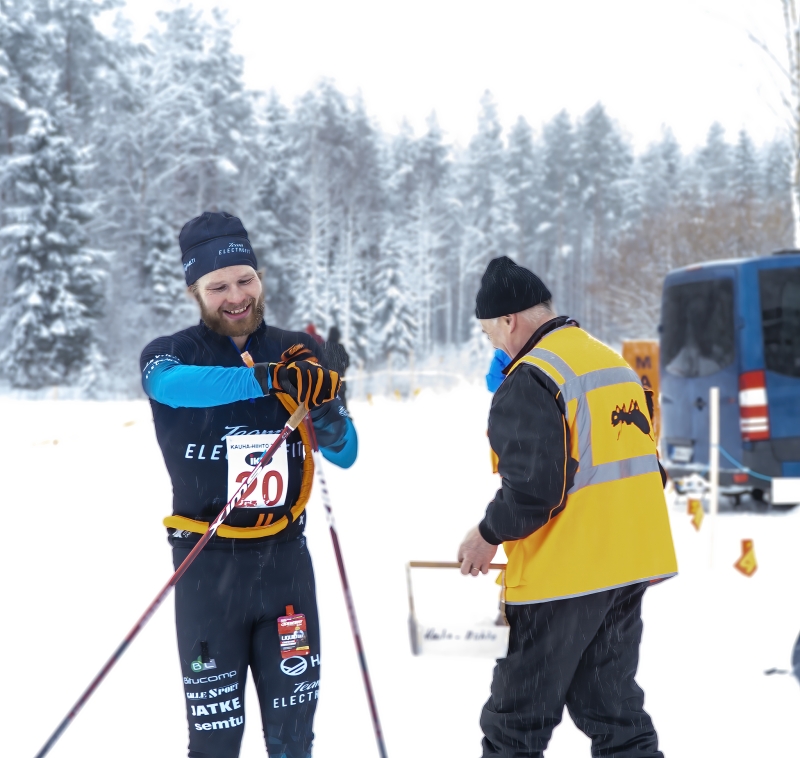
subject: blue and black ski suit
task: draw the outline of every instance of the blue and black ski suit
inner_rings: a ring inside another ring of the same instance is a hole
[[[313,569],[304,536],[305,510],[297,514],[310,484],[304,463],[306,450],[298,430],[285,441],[287,478],[279,505],[235,509],[226,522],[228,536],[215,535],[176,586],[176,624],[187,710],[190,758],[236,758],[244,729],[244,691],[248,667],[252,672],[260,703],[267,751],[271,757],[305,758],[311,754],[313,717],[319,692],[320,640]],[[226,453],[231,442],[280,432],[291,414],[275,396],[264,396],[251,368],[246,367],[233,341],[201,324],[153,341],[142,351],[141,362],[143,387],[151,402],[156,434],[173,485],[173,515],[166,520],[176,569],[228,500],[230,487]],[[323,456],[341,467],[351,466],[357,454],[357,437],[351,420],[338,398],[311,413]],[[245,346],[255,362],[276,362],[290,345],[303,343],[325,364],[322,348],[306,333],[286,331],[261,323]],[[276,621],[287,614],[287,606],[306,617],[309,653],[282,658]]]

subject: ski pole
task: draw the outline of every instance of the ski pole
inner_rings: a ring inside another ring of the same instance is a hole
[[[387,754],[364,650],[349,583],[345,568],[326,482],[322,469],[321,456],[318,455],[319,447],[311,418],[307,415],[305,422],[309,434],[315,466],[315,470],[320,486],[322,499],[325,510],[344,594],[350,625],[356,648],[378,748],[381,758],[387,758]]]
[[[169,580],[139,619],[52,734],[42,749],[36,754],[36,758],[43,758],[51,749],[129,646],[158,608],[223,522],[240,501],[244,492],[255,479],[260,469],[269,462],[277,449],[299,425],[308,412],[308,407],[302,403],[292,415],[274,443],[263,453],[250,474],[231,498]]]

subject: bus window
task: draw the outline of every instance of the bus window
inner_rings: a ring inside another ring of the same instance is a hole
[[[759,277],[762,323],[766,369],[781,374],[800,378],[800,268],[780,268],[759,271]]]
[[[665,290],[662,317],[662,360],[667,372],[673,375],[686,378],[703,377],[720,371],[733,363],[735,354],[733,303],[733,281],[730,277],[670,286]]]

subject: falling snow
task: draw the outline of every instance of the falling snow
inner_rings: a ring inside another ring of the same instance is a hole
[[[1,555],[4,621],[0,635],[4,676],[2,700],[4,754],[33,755],[171,573],[170,551],[159,521],[169,510],[170,489],[145,402],[24,401],[0,397],[6,432],[1,442],[7,536]],[[362,446],[358,462],[348,471],[326,468],[331,494],[390,756],[433,755],[445,758],[479,754],[479,711],[488,694],[493,662],[488,659],[412,657],[408,642],[404,564],[409,559],[452,560],[462,535],[477,522],[497,483],[490,470],[485,432],[489,395],[482,387],[464,384],[447,393],[424,390],[412,401],[384,398],[351,403]],[[681,575],[648,591],[644,604],[645,629],[639,677],[666,756],[744,758],[797,756],[800,748],[796,727],[800,688],[791,675],[764,676],[766,668],[789,669],[791,649],[800,626],[796,584],[800,569],[800,514],[721,513],[714,536],[714,568],[709,568],[710,518],[695,532],[684,504],[671,497],[670,510]],[[52,757],[182,755],[187,740],[183,694],[169,601],[157,614],[55,748]],[[324,670],[315,730],[317,755],[377,756],[321,503],[314,497],[309,507],[309,537],[318,581]],[[450,607],[470,580],[454,573],[428,583],[422,574],[414,578],[418,613],[434,623],[469,615],[479,620],[494,613],[493,594],[477,583],[473,603]],[[553,737],[548,758],[589,755],[589,742],[566,718]],[[254,690],[249,683],[243,757],[264,755]],[[753,539],[759,568],[751,579],[733,570],[743,539]]]

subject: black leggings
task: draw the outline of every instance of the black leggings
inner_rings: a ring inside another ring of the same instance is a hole
[[[641,602],[646,583],[569,599],[535,604],[505,606],[510,626],[509,655],[497,661],[489,700],[484,707],[481,718],[484,758],[540,758],[561,718],[565,703],[574,722],[592,741],[591,756],[612,756],[616,758],[662,758],[651,719],[643,708],[644,694],[635,681],[642,632]]]
[[[304,537],[289,542],[249,544],[218,541],[205,548],[177,584],[175,600],[177,636],[185,691],[189,732],[189,758],[237,758],[244,729],[244,692],[248,666],[252,672],[260,704],[266,747],[271,758],[308,758],[313,740],[312,724],[319,691],[320,665],[320,638],[313,570]],[[281,658],[276,622],[290,604],[296,613],[305,614],[310,650],[309,655]],[[173,561],[176,569],[193,546],[173,546]]]

